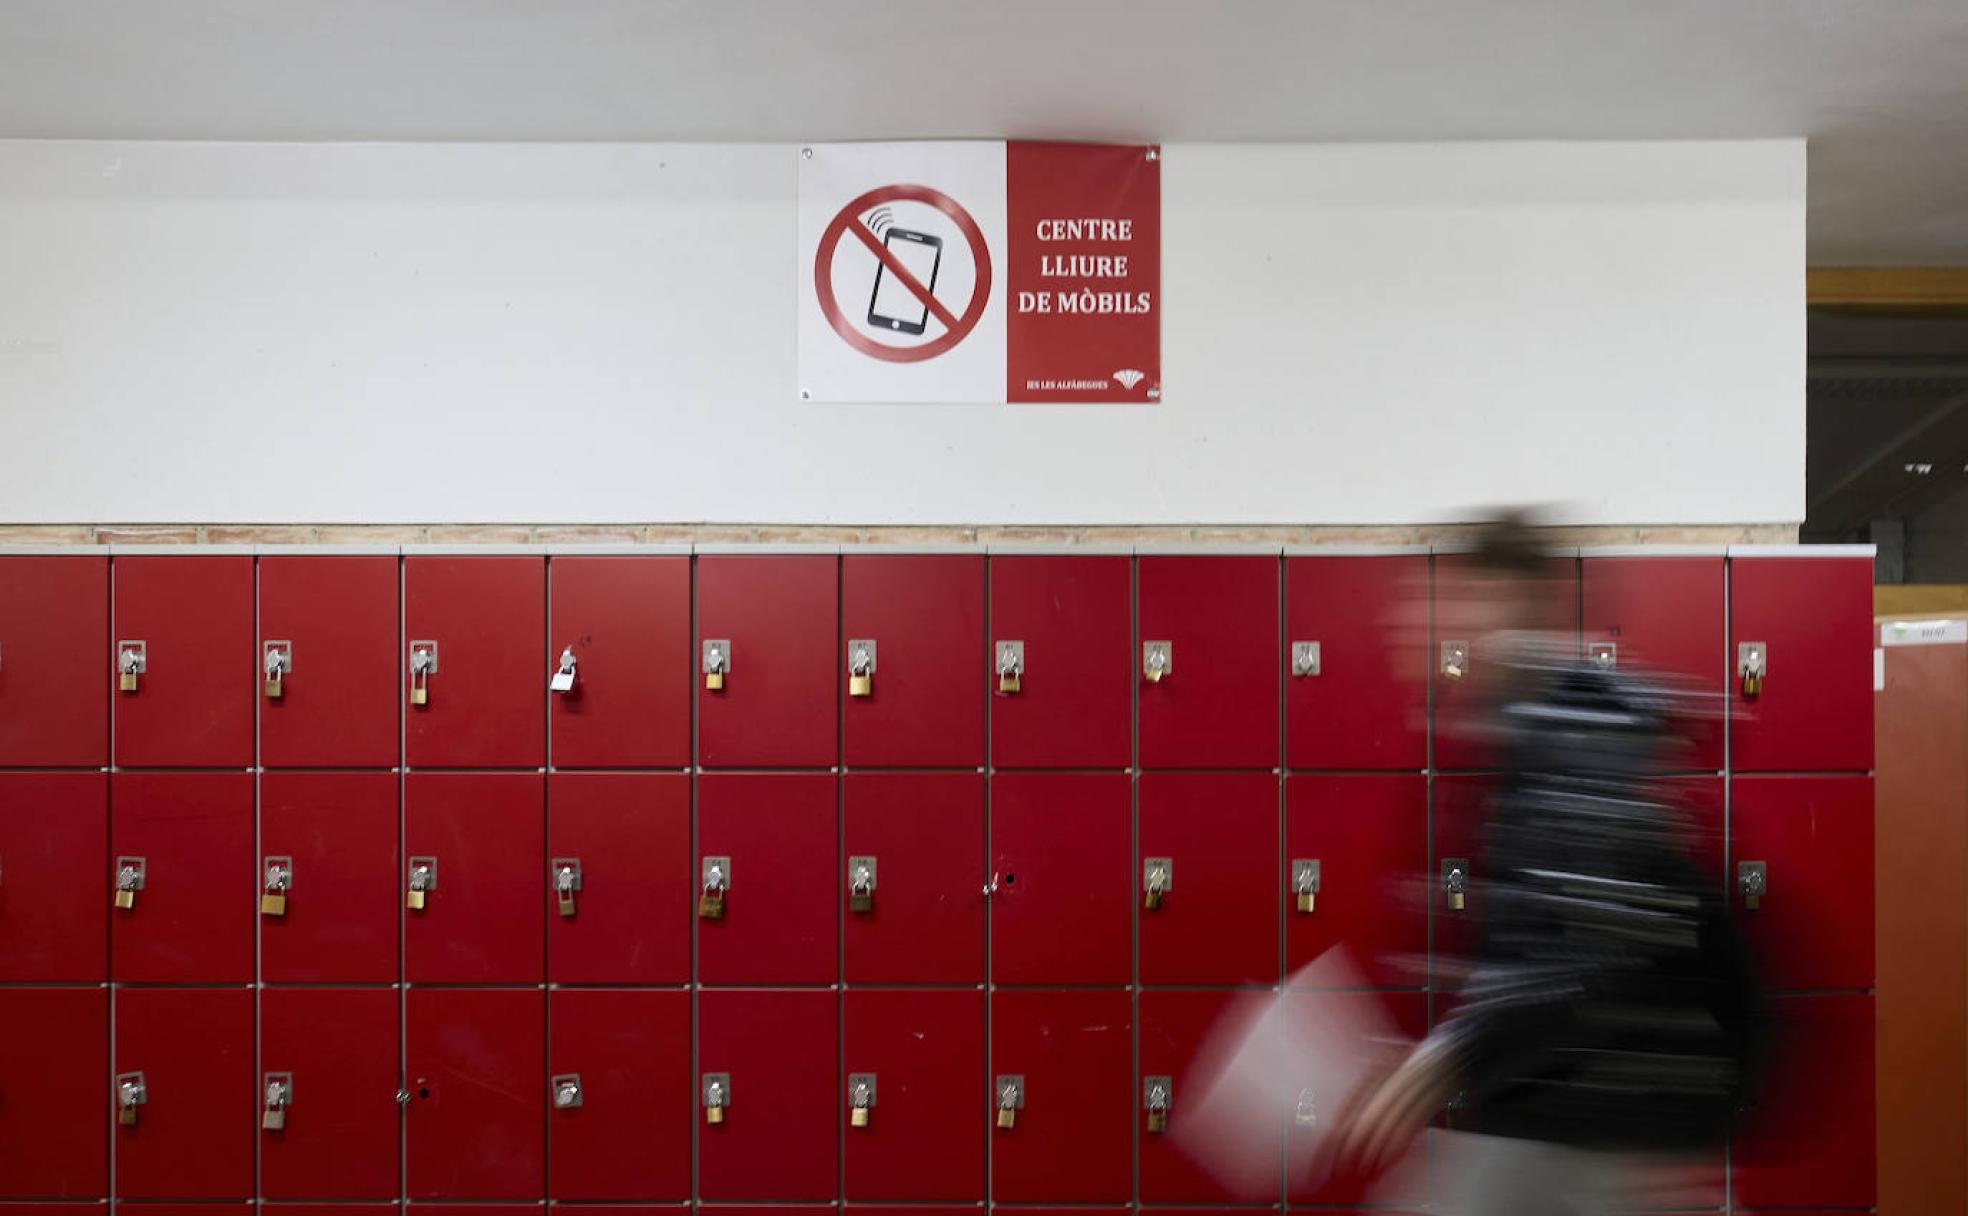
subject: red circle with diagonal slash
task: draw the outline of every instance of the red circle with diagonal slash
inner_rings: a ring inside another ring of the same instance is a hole
[[[815,288],[821,310],[837,333],[852,347],[872,357],[893,362],[914,362],[930,359],[948,351],[972,331],[988,303],[992,277],[991,261],[984,235],[972,217],[955,200],[937,190],[918,185],[898,184],[873,189],[848,203],[829,224],[820,239],[814,269]],[[925,204],[945,214],[962,233],[974,257],[975,273],[971,297],[961,316],[954,316],[926,290],[919,290],[913,276],[856,220],[859,215],[875,205],[892,201],[905,201]],[[857,329],[839,307],[831,282],[832,259],[841,237],[853,230],[878,260],[945,325],[945,333],[925,344],[903,347],[879,343]]]

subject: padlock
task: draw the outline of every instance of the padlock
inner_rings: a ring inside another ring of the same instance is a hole
[[[119,675],[119,690],[124,693],[134,693],[139,691],[139,676],[147,670],[147,645],[144,641],[127,640],[119,642],[117,652],[117,668]]]
[[[119,688],[121,692],[132,693],[138,691],[138,677],[136,673],[126,671],[119,674]],[[129,1120],[134,1123],[134,1112],[129,1112],[133,1117]]]
[[[705,677],[705,686],[708,691],[721,691],[724,687],[724,674],[720,672],[708,672]]]
[[[263,663],[265,696],[272,700],[284,697],[284,677],[291,665],[291,645],[283,641],[270,641],[265,643]]]
[[[1758,697],[1767,672],[1767,647],[1763,642],[1745,642],[1738,645],[1738,669],[1743,697],[1747,699]]]
[[[1166,1076],[1151,1076],[1143,1079],[1144,1094],[1143,1098],[1147,1116],[1146,1125],[1149,1132],[1158,1134],[1166,1131],[1172,1094],[1172,1079]]]
[[[867,697],[872,695],[872,678],[876,668],[876,643],[869,638],[849,641],[849,696],[854,697]]]
[[[1022,687],[1020,675],[1005,673],[1000,675],[998,690],[1001,694],[1014,694],[1020,692]]]
[[[117,910],[130,911],[134,909],[135,894],[145,888],[145,864],[141,858],[118,857],[115,884],[114,905]]]
[[[411,858],[406,897],[406,907],[414,912],[426,909],[427,893],[435,887],[435,860],[431,858]]]
[[[875,1078],[873,1074],[851,1074],[849,1078],[850,1104],[850,1127],[865,1128],[871,1124],[871,1113],[876,1101]]]
[[[1316,1102],[1313,1092],[1310,1088],[1300,1090],[1294,1112],[1294,1120],[1297,1125],[1303,1127],[1315,1126],[1318,1122]]]
[[[1301,914],[1312,914],[1315,910],[1317,893],[1320,885],[1321,865],[1317,859],[1295,859],[1292,863],[1292,883],[1296,899],[1296,909]]]
[[[1149,910],[1159,909],[1171,887],[1172,871],[1172,860],[1165,858],[1150,858],[1145,861],[1143,882],[1144,898],[1144,907]]]
[[[728,858],[705,858],[702,873],[703,884],[698,907],[698,914],[702,919],[721,920],[725,914],[725,903],[730,881],[730,863]]]
[[[410,703],[415,706],[425,706],[428,702],[428,693],[426,688],[420,685],[413,687],[410,693]]]
[[[551,880],[555,892],[559,914],[563,917],[572,917],[576,915],[576,895],[582,885],[579,860],[569,858],[556,858],[551,863]]]
[[[1001,1105],[997,1113],[997,1127],[1004,1129],[1010,1129],[1014,1127],[1016,1114],[1015,1108]]]
[[[996,1082],[997,1104],[996,1126],[1001,1129],[1011,1129],[1015,1126],[1016,1113],[1024,1105],[1024,1078],[1018,1075],[999,1076]]]
[[[424,706],[428,704],[428,680],[438,669],[437,647],[435,641],[415,641],[411,643],[410,662],[411,687],[410,692],[410,704],[414,706]]]
[[[1458,858],[1453,858],[1442,861],[1442,883],[1448,910],[1458,912],[1465,910],[1469,871],[1467,860]]]
[[[1738,884],[1747,910],[1759,910],[1762,896],[1767,893],[1767,864],[1760,861],[1745,861],[1738,864]]]
[[[727,1076],[721,1074],[714,1074],[706,1077],[703,1088],[703,1105],[706,1124],[718,1125],[725,1121],[725,1110],[730,1102],[730,1090]]]
[[[263,891],[260,908],[263,915],[278,917],[284,917],[287,909],[287,893],[291,884],[291,862],[288,858],[268,857],[264,864],[264,874]]]
[[[1172,643],[1167,641],[1152,641],[1144,643],[1143,662],[1143,671],[1145,679],[1152,684],[1158,684],[1172,672]]]
[[[1461,641],[1446,641],[1441,644],[1441,673],[1444,679],[1457,682],[1467,676],[1470,664],[1469,643]]]
[[[996,648],[996,667],[998,678],[998,693],[1007,695],[1021,692],[1024,663],[1024,643],[1019,640],[998,641]]]

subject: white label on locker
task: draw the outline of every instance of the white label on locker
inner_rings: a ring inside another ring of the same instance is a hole
[[[1932,620],[1890,622],[1883,626],[1881,640],[1884,646],[1955,644],[1968,643],[1968,619],[1936,619]]]

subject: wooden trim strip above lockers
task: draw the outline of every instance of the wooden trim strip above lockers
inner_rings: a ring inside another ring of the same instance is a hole
[[[965,551],[1022,552],[1065,550],[1077,553],[1131,552],[1150,547],[1224,552],[1240,545],[1291,551],[1310,549],[1336,554],[1349,549],[1425,550],[1467,534],[1469,524],[1378,526],[1296,524],[1124,526],[943,525],[811,526],[756,524],[501,525],[393,524],[348,525],[0,524],[0,552],[18,546],[141,547],[149,552],[179,548],[211,553],[220,545],[301,551],[399,551],[409,546],[442,546],[453,550],[488,552],[493,545],[552,552],[658,552],[692,546],[702,553],[712,546],[757,552],[760,546],[808,545],[842,550],[927,551],[955,547]],[[1749,523],[1713,525],[1620,525],[1558,526],[1546,531],[1557,546],[1712,546],[1796,543],[1796,524]]]
[[[1809,306],[1856,310],[1932,311],[1968,311],[1968,268],[1896,267],[1813,268],[1807,271],[1807,299]]]

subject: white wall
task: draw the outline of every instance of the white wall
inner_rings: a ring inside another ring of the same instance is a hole
[[[1585,523],[1795,522],[1804,513],[1803,143],[1778,143],[1174,146],[1164,155],[1164,403],[1155,407],[820,406],[797,401],[794,360],[795,149],[775,146],[0,144],[0,520],[222,521],[1408,522],[1467,516],[1471,503],[1563,499]]]

